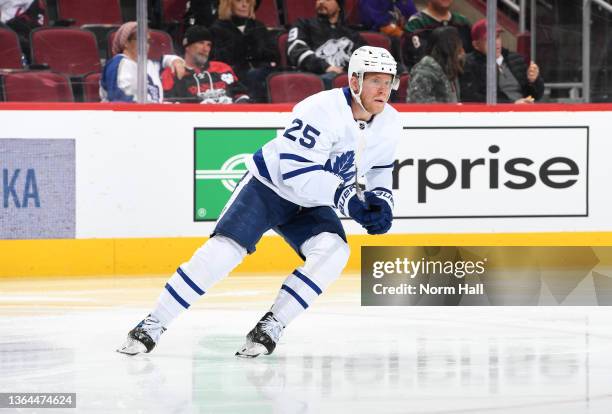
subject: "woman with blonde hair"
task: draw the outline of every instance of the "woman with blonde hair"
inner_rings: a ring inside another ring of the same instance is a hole
[[[255,0],[219,0],[219,18],[210,27],[213,37],[212,59],[227,63],[233,68],[239,79],[246,83],[249,88],[249,95],[257,101],[266,102],[266,92],[265,81],[267,76],[274,68],[278,59],[275,41],[263,23],[255,19]]]

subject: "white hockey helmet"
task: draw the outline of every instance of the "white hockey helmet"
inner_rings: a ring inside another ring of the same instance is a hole
[[[362,46],[354,51],[349,61],[348,72],[349,85],[353,75],[357,76],[359,88],[357,94],[350,88],[352,96],[362,107],[360,95],[362,91],[363,80],[365,72],[371,72],[391,74],[393,76],[392,85],[392,90],[397,90],[399,86],[399,78],[397,75],[397,64],[390,52],[383,48],[368,46]]]

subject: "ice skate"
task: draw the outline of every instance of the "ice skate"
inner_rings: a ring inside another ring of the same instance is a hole
[[[156,318],[149,314],[145,319],[141,321],[138,325],[129,332],[126,341],[117,351],[118,352],[130,355],[135,355],[141,353],[147,353],[151,351],[159,341],[161,334],[166,330]]]
[[[279,340],[284,328],[281,322],[276,319],[271,312],[267,312],[263,317],[251,331],[247,335],[245,344],[235,355],[239,357],[250,358],[255,358],[261,354],[268,355],[273,352]]]

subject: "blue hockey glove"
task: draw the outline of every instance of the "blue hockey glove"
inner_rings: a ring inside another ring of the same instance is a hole
[[[366,203],[372,212],[372,220],[369,224],[365,224],[364,227],[370,235],[387,233],[392,225],[393,216],[391,206],[384,198],[388,199],[392,202],[390,192],[378,190],[364,193]]]
[[[378,220],[377,214],[370,211],[367,204],[358,198],[355,183],[344,187],[340,186],[337,190],[334,198],[334,202],[339,211],[346,216],[350,217],[363,226],[374,225]]]

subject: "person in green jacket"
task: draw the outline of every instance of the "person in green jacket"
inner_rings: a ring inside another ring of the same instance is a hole
[[[469,54],[473,49],[471,35],[471,26],[467,18],[460,14],[450,10],[453,0],[428,0],[427,5],[423,10],[411,16],[404,28],[404,35],[402,52],[404,65],[410,70],[425,54],[431,33],[435,28],[449,26],[457,28],[465,52]]]
[[[463,61],[465,55],[457,29],[450,26],[438,28],[432,31],[427,48],[427,54],[412,68],[407,95],[407,101],[411,103],[456,103],[460,100],[459,79],[463,69]]]

